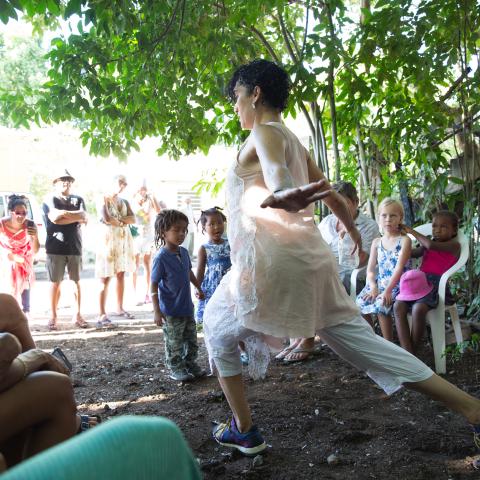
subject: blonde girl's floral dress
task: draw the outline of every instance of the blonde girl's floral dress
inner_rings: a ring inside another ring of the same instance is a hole
[[[389,250],[383,247],[381,239],[378,243],[377,250],[377,258],[378,272],[376,280],[379,295],[383,293],[388,285],[399,260],[402,244],[402,237],[399,237],[393,249]],[[393,303],[389,307],[382,305],[382,299],[377,297],[374,301],[364,299],[363,296],[371,291],[368,281],[367,284],[357,297],[356,302],[360,309],[362,314],[379,314],[389,315],[393,307]],[[398,283],[392,291],[392,297],[394,301],[400,289]],[[410,264],[408,261],[403,270],[404,272],[408,270]]]

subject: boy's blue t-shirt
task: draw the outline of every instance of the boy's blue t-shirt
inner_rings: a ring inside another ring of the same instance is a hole
[[[163,246],[154,258],[151,276],[151,281],[158,284],[159,294],[159,304],[162,311],[165,315],[174,316],[186,316],[193,315],[193,305],[191,297],[190,282],[190,271],[192,267],[188,252],[184,247],[179,247],[179,253],[172,253]]]

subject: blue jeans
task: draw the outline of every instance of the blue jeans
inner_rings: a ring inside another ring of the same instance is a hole
[[[21,296],[22,309],[24,313],[29,313],[30,311],[30,290],[29,288],[22,291]]]

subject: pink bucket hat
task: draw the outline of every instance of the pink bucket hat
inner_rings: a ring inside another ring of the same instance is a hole
[[[432,285],[428,283],[427,278],[425,273],[419,270],[409,270],[402,275],[400,279],[400,291],[395,300],[414,301],[424,297],[432,291],[433,287]]]

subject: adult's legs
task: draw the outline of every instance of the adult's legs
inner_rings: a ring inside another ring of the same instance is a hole
[[[470,395],[444,379],[435,374],[428,379],[423,381],[411,383],[404,383],[405,387],[417,391],[426,395],[433,399],[442,403],[452,410],[464,416],[469,423],[474,424],[480,424],[480,400]]]
[[[7,332],[15,335],[20,342],[22,347],[22,352],[36,347],[30,332],[27,319],[13,296],[6,294],[0,294],[0,332],[3,333]]]
[[[408,304],[402,301],[396,300],[394,306],[394,313],[397,332],[399,337],[400,345],[406,350],[411,353],[413,353],[413,349],[411,333],[410,328],[407,317],[408,311]]]
[[[100,278],[100,286],[99,301],[100,317],[105,316],[106,316],[106,311],[105,309],[108,291],[108,286],[110,281],[110,277],[102,277],[104,278]]]
[[[151,264],[151,254],[149,253],[144,255],[143,260],[144,267],[145,271],[146,285],[146,291],[145,300],[146,304],[151,302],[150,296]]]
[[[21,298],[22,308],[24,313],[27,314],[30,312],[30,288],[25,288],[21,293]]]
[[[57,321],[57,309],[60,297],[61,290],[60,287],[61,282],[51,282],[50,292],[51,310],[51,314],[50,325],[56,326]]]
[[[430,307],[423,303],[417,303],[413,305],[412,314],[412,343],[414,353],[418,349],[423,339],[426,327],[426,317]]]
[[[125,272],[117,272],[116,275],[116,283],[117,305],[117,312],[121,315],[124,311],[123,304],[124,292],[125,276]]]
[[[395,392],[401,385],[425,394],[461,414],[471,423],[475,424],[480,423],[480,400],[459,389],[435,374],[420,360],[400,347],[372,333],[367,325],[354,321],[321,330],[322,339],[340,356],[359,369],[364,371],[381,386],[388,394]]]
[[[69,438],[75,434],[77,427],[76,409],[71,382],[67,376],[53,372],[35,372],[0,395],[0,423],[2,427],[0,431],[0,445],[8,442],[10,438],[31,428],[27,443],[24,450],[25,456],[29,457]]]
[[[80,281],[74,281],[75,288],[74,292],[75,298],[75,311],[73,317],[73,322],[78,326],[83,327],[87,326],[87,324],[83,318],[81,314],[81,288]]]
[[[135,293],[136,293],[137,281],[139,265],[140,265],[140,253],[139,253],[134,256],[135,265],[135,269],[132,275],[133,288]]]
[[[393,322],[391,316],[378,313],[378,317],[380,326],[382,334],[383,337],[387,340],[391,342],[393,341]]]
[[[238,374],[234,376],[224,377],[218,377],[219,382],[234,416],[237,427],[240,432],[246,432],[250,430],[252,426],[252,422],[251,411],[246,396],[242,374]]]

